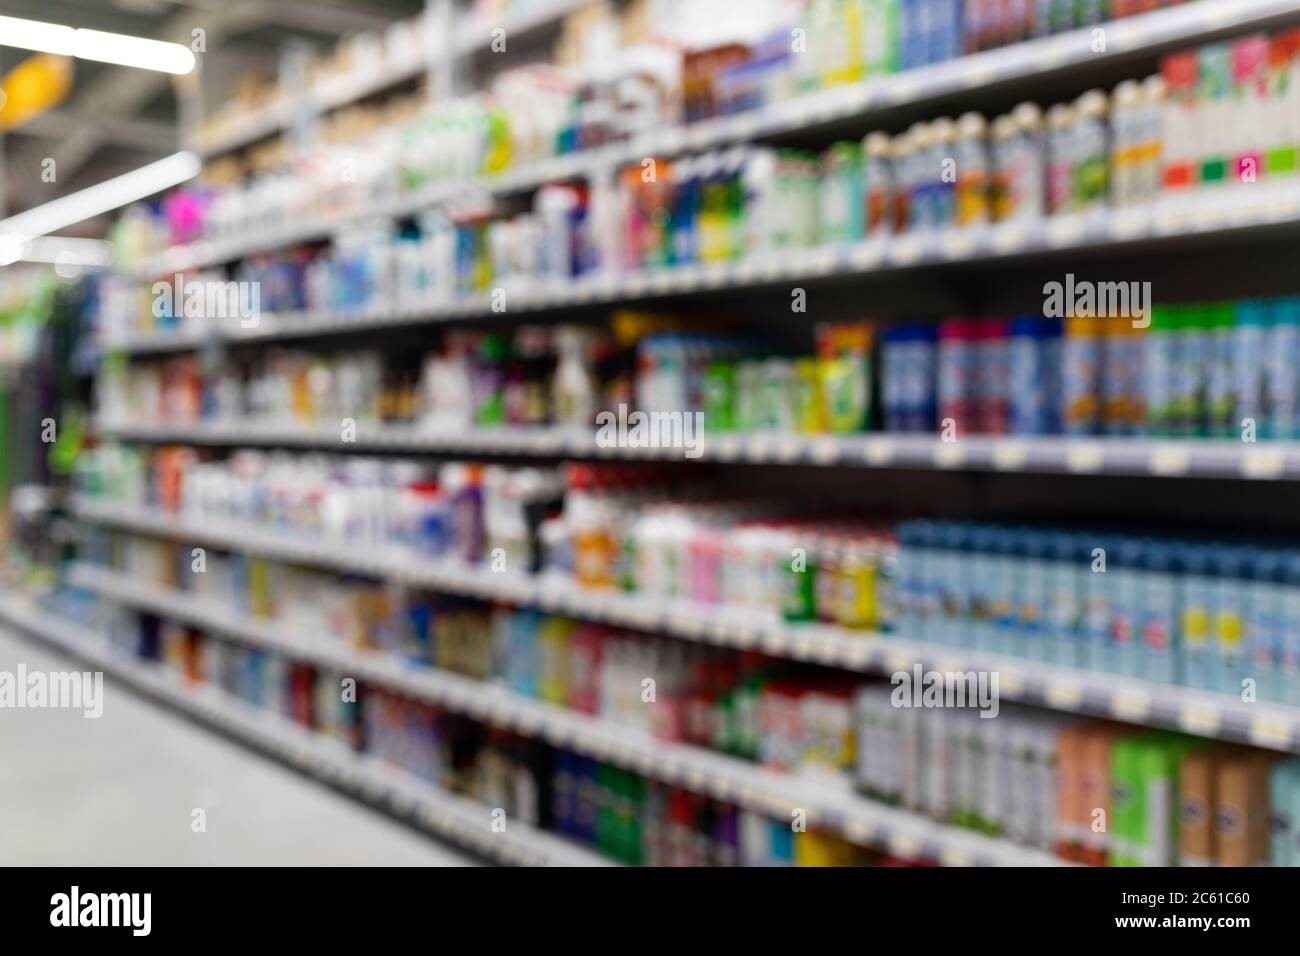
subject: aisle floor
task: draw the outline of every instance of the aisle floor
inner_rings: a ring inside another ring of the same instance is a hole
[[[424,866],[474,865],[475,861],[234,742],[218,736],[106,679],[102,717],[87,720],[80,711],[0,708],[0,865],[401,865]],[[71,661],[9,631],[0,631],[0,671],[16,672],[20,662],[30,670],[71,670]],[[193,809],[206,811],[206,832],[192,832]]]

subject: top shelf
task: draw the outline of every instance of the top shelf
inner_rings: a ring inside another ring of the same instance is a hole
[[[496,195],[527,190],[554,180],[591,176],[651,156],[665,157],[801,133],[848,121],[867,121],[903,107],[918,106],[976,89],[1005,85],[1022,86],[1027,97],[1042,79],[1079,65],[1121,61],[1156,52],[1173,45],[1203,42],[1219,35],[1264,27],[1300,13],[1296,0],[1198,0],[1105,24],[1105,52],[1096,52],[1093,27],[1034,40],[872,80],[804,95],[729,117],[650,130],[627,141],[587,151],[550,158],[498,174],[463,181],[435,183],[423,189],[376,202],[366,201],[350,214],[300,220],[284,228],[253,236],[229,237],[173,247],[147,259],[138,272],[146,278],[182,268],[202,268],[300,242],[321,240],[359,220],[409,215],[468,194]],[[512,29],[511,34],[539,26],[577,4],[558,0]],[[287,109],[279,103],[267,115],[250,119],[246,135],[265,136],[266,125],[287,120]],[[489,41],[483,27],[476,25],[457,42],[457,56],[468,56]],[[348,88],[352,102],[395,81],[385,72]],[[339,93],[322,109],[344,105]],[[199,148],[206,156],[221,151],[208,145]]]
[[[304,109],[310,112],[327,112],[362,101],[387,89],[413,81],[428,71],[432,61],[417,50],[406,56],[387,61],[377,70],[355,70],[337,74],[306,91],[300,103],[282,95],[263,106],[224,123],[213,132],[196,138],[192,148],[205,160],[242,149],[254,143],[288,131],[295,109]],[[590,0],[546,0],[506,24],[504,28],[511,39],[520,39],[557,22]],[[475,20],[456,31],[449,53],[453,59],[465,59],[489,47],[493,25]],[[416,29],[427,34],[430,26],[424,22],[416,22]]]

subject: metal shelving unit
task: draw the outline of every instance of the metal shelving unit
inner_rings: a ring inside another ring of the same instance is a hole
[[[741,260],[627,273],[600,273],[565,282],[499,286],[506,307],[492,291],[451,301],[387,304],[359,310],[314,311],[261,316],[247,328],[237,319],[203,328],[185,328],[106,341],[105,348],[140,353],[193,349],[208,341],[253,342],[376,331],[441,321],[501,318],[502,314],[557,312],[587,306],[624,304],[655,299],[758,290],[772,285],[885,276],[929,266],[1027,261],[1046,255],[1068,253],[1111,254],[1137,247],[1150,251],[1171,251],[1189,240],[1246,235],[1265,229],[1295,230],[1300,224],[1300,186],[1290,183],[1267,185],[1242,183],[1190,197],[1148,206],[977,227],[879,237],[850,245],[790,250],[751,256]]]
[[[100,421],[98,431],[121,440],[143,443],[184,443],[213,446],[311,449],[350,453],[412,453],[624,460],[677,460],[762,465],[772,464],[895,469],[1287,480],[1300,479],[1300,444],[1287,441],[1242,442],[1228,439],[1016,437],[975,435],[947,442],[929,434],[881,433],[806,435],[761,432],[705,434],[696,459],[685,459],[682,449],[659,447],[612,447],[599,444],[595,430],[553,426],[474,428],[452,432],[410,426],[358,422],[354,440],[342,441],[340,430],[243,421],[156,425]]]
[[[205,159],[241,149],[253,143],[290,130],[293,115],[302,112],[319,113],[341,108],[369,98],[388,89],[417,80],[431,70],[431,60],[467,58],[486,48],[491,41],[490,30],[497,25],[471,22],[445,37],[426,36],[425,49],[413,51],[411,55],[382,64],[381,68],[371,71],[356,70],[332,77],[317,87],[279,96],[258,110],[251,111],[197,138],[193,147]],[[555,23],[584,4],[588,0],[544,0],[525,13],[501,25],[510,38],[520,39],[537,30]],[[438,11],[433,4],[427,4],[425,17],[434,17]],[[436,32],[430,23],[417,23],[427,34]]]
[[[1290,0],[1201,0],[1106,23],[1104,49],[1098,49],[1093,27],[1033,40],[857,84],[800,96],[736,116],[651,130],[626,142],[575,154],[554,157],[494,176],[431,184],[427,189],[366,204],[352,214],[296,221],[277,231],[168,249],[147,261],[140,271],[143,278],[178,269],[207,267],[294,243],[324,239],[363,218],[409,215],[465,194],[498,195],[531,189],[553,180],[588,177],[652,156],[663,157],[797,134],[848,121],[865,122],[901,107],[925,105],[978,88],[1019,84],[1029,89],[1046,78],[1074,67],[1127,58],[1180,43],[1194,45],[1231,30],[1267,26],[1298,12]],[[292,112],[335,108],[348,100],[337,96],[296,106],[277,103],[243,123],[231,138],[202,147],[207,155],[246,144],[287,126]],[[576,4],[570,0],[559,0],[508,32],[526,31],[563,15]],[[463,59],[486,43],[481,29],[461,35],[451,56]],[[372,83],[389,86],[397,81],[380,74],[354,90],[351,99],[363,98]],[[424,64],[401,67],[415,76]]]
[[[1000,697],[1062,711],[1096,715],[1300,754],[1300,708],[1272,703],[1247,703],[1231,695],[1131,678],[965,648],[908,640],[897,636],[815,623],[794,623],[726,608],[581,587],[566,579],[493,572],[486,568],[424,557],[395,549],[365,549],[324,538],[276,532],[234,521],[200,522],[84,501],[75,502],[75,513],[86,521],[274,559],[376,577],[436,591],[510,603],[720,646],[760,651],[771,656],[878,675],[911,670],[915,665],[941,672],[998,672]],[[78,583],[123,588],[129,582],[79,570]]]
[[[210,686],[188,687],[160,668],[112,651],[102,635],[14,596],[0,597],[0,620],[107,673],[129,687],[247,743],[333,787],[374,804],[428,832],[505,864],[537,866],[610,866],[606,857],[517,820],[509,821],[504,831],[492,830],[491,808],[443,789],[377,760],[358,754],[339,741],[327,739]]]
[[[1300,706],[1242,702],[1236,696],[816,623],[795,623],[729,608],[584,588],[567,579],[502,573],[389,547],[373,547],[229,520],[213,522],[78,496],[71,512],[84,522],[633,628],[686,640],[875,675],[913,669],[997,672],[1002,699],[1300,754]],[[945,108],[981,88],[1033,97],[1036,87],[1071,70],[1150,59],[1168,49],[1300,19],[1296,0],[1198,0],[1105,25],[1101,52],[1092,28],[1046,37],[900,74],[782,101],[745,114],[649,131],[621,143],[523,165],[497,175],[437,183],[327,216],[303,216],[276,229],[173,247],[147,259],[134,279],[217,265],[298,243],[327,240],[364,219],[404,217],[472,195],[489,200],[528,192],[550,182],[602,176],[647,156],[670,157],[751,142],[776,143],[892,122],[906,112]],[[156,613],[239,641],[339,670],[452,711],[779,818],[804,808],[812,825],[907,858],[954,864],[1059,865],[1056,857],[866,800],[842,783],[773,772],[704,748],[660,741],[632,728],[525,697],[500,686],[409,664],[396,656],[287,632],[275,622],[249,618],[197,596],[143,583],[99,566],[73,565],[66,580],[110,602]],[[808,283],[825,287],[1000,266],[1024,272],[1040,261],[1067,257],[1090,261],[1138,253],[1161,257],[1215,241],[1292,239],[1300,234],[1300,183],[1233,184],[1146,206],[979,227],[877,237],[850,245],[781,251],[738,260],[645,271],[600,273],[569,281],[502,284],[508,314],[561,319],[578,310],[647,302],[705,303]],[[949,443],[930,435],[866,433],[850,435],[705,434],[702,461],[741,465],[1300,481],[1300,443],[1216,440],[961,436]],[[127,683],[334,785],[386,806],[426,828],[507,863],[603,863],[592,852],[514,823],[509,840],[490,832],[483,806],[446,793],[208,688],[184,688],[156,669],[113,653],[87,629],[12,598],[0,598],[0,618],[116,674]],[[682,449],[602,447],[592,430],[554,427],[473,429],[453,433],[361,421],[354,441],[343,442],[338,431],[271,422],[147,423],[101,420],[98,431],[123,441],[412,454],[608,459],[682,459]],[[127,335],[104,343],[105,349],[140,356],[221,346],[392,332],[440,323],[500,320],[500,297],[486,293],[447,300],[384,302],[359,310],[263,315],[249,328],[230,323]],[[438,71],[438,91],[450,94],[452,64],[474,57],[488,43],[482,23],[446,35],[422,56],[278,101],[199,147],[208,156],[303,126],[304,119]],[[506,29],[513,36],[551,26],[583,0],[551,0]],[[431,0],[435,8],[450,22],[450,0]]]
[[[274,624],[250,619],[187,594],[139,584],[109,570],[80,566],[71,581],[113,601],[145,609],[298,659],[310,661],[466,715],[605,761],[781,819],[789,819],[796,808],[806,812],[808,825],[838,833],[855,842],[887,849],[908,859],[935,859],[948,864],[985,865],[1060,865],[1064,862],[1046,853],[945,825],[856,796],[838,781],[807,779],[771,771],[746,762],[694,746],[661,741],[637,729],[528,698],[503,688],[444,671],[413,667],[385,653],[358,650],[337,643],[284,634]]]

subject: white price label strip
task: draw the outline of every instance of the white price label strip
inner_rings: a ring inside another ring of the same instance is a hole
[[[1100,471],[1105,461],[1105,449],[1098,443],[1080,443],[1068,446],[1066,452],[1066,465],[1070,471],[1083,473]]]
[[[941,442],[934,448],[933,460],[936,467],[945,468],[956,468],[962,466],[966,460],[966,448],[958,442]]]
[[[1249,733],[1251,741],[1261,746],[1276,748],[1286,748],[1290,746],[1293,734],[1293,728],[1289,723],[1281,719],[1269,717],[1257,717],[1251,722]]]
[[[878,265],[883,255],[883,246],[878,240],[874,240],[858,244],[850,251],[850,263],[853,268],[859,271],[867,271]]]
[[[954,259],[963,259],[971,257],[974,253],[977,245],[975,237],[969,230],[954,230],[946,233],[941,242],[942,249],[946,257]]]
[[[1284,474],[1286,465],[1286,457],[1283,452],[1272,449],[1248,449],[1243,453],[1240,463],[1240,470],[1242,475],[1249,478],[1264,479],[1275,479],[1280,477]]]
[[[872,439],[865,444],[864,456],[869,464],[877,466],[888,464],[894,459],[896,452],[896,447],[893,441],[888,439]]]
[[[999,690],[1013,698],[1022,697],[1025,689],[1025,679],[1021,673],[1013,671],[1000,671]]]
[[[1085,231],[1083,223],[1078,218],[1070,217],[1049,222],[1048,229],[1048,238],[1053,246],[1063,246],[1076,245],[1082,240]]]
[[[1110,704],[1111,714],[1120,720],[1143,721],[1149,716],[1151,708],[1151,700],[1149,696],[1141,692],[1121,691],[1113,695]]]
[[[814,441],[810,450],[812,459],[820,464],[831,464],[839,457],[841,446],[840,442],[828,436],[822,436]]]
[[[1191,457],[1190,450],[1175,446],[1158,446],[1151,451],[1149,462],[1149,469],[1154,475],[1166,476],[1185,475],[1190,469]]]
[[[1046,688],[1045,697],[1049,704],[1054,707],[1066,710],[1077,710],[1083,701],[1083,689],[1081,685],[1071,682],[1058,680],[1049,682]]]
[[[896,242],[891,248],[892,260],[901,265],[909,265],[918,261],[921,257],[923,247],[921,239],[913,236],[904,238]]]
[[[975,855],[961,847],[946,845],[940,849],[939,857],[942,864],[951,867],[966,867],[973,866],[975,862]]]
[[[888,844],[891,851],[897,855],[906,859],[914,859],[920,856],[922,847],[921,840],[913,834],[902,832],[894,832],[889,835]]]
[[[991,244],[997,252],[1005,254],[1015,252],[1025,247],[1028,240],[1028,231],[1024,226],[1016,223],[1008,223],[996,227],[991,233]]]
[[[1003,441],[994,446],[992,454],[992,460],[995,467],[1004,470],[1016,470],[1024,467],[1029,457],[1029,446],[1023,442],[1015,441]]]
[[[1215,709],[1201,705],[1189,704],[1181,708],[1178,718],[1178,723],[1181,728],[1190,732],[1208,736],[1214,735],[1219,729],[1221,722],[1221,714]]]

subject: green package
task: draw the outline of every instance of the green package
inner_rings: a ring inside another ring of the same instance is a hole
[[[1234,425],[1237,402],[1237,382],[1235,373],[1236,315],[1233,303],[1218,303],[1205,310],[1211,360],[1207,378],[1207,410],[1209,433],[1215,437],[1232,437],[1235,433]]]
[[[801,566],[802,570],[797,570],[793,561],[787,558],[781,559],[781,570],[783,577],[783,591],[781,604],[784,617],[789,621],[809,621],[815,617],[815,574],[813,557],[809,553]]]
[[[706,428],[712,432],[731,431],[737,427],[735,401],[737,370],[736,363],[719,359],[707,365],[702,380],[702,393]]]
[[[1177,861],[1179,844],[1178,821],[1178,771],[1184,754],[1204,745],[1203,741],[1177,734],[1158,733],[1118,740],[1113,747],[1111,761],[1112,803],[1109,824],[1109,866],[1171,866]]]
[[[1140,865],[1135,852],[1142,830],[1142,738],[1122,738],[1114,742],[1111,752],[1111,802],[1109,818],[1106,822],[1108,854],[1108,865],[1115,867]]]
[[[869,423],[871,384],[869,364],[864,356],[847,355],[821,361],[822,393],[825,410],[827,430],[833,433],[847,433],[865,430]]]

